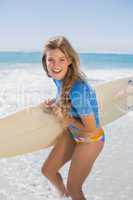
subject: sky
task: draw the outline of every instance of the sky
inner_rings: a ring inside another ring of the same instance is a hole
[[[133,1],[131,0],[60,0],[21,0],[23,1],[15,0],[0,0],[0,51],[42,51],[42,49],[46,40],[53,36],[62,35],[66,37],[71,43],[76,50],[80,52],[108,52],[125,53],[129,53],[133,54]]]

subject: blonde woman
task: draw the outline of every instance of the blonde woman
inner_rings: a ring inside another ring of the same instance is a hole
[[[45,101],[43,104],[43,106],[51,109],[61,121],[64,125],[64,130],[61,135],[58,139],[50,154],[44,163],[42,167],[42,171],[43,175],[47,177],[52,184],[57,188],[60,193],[61,197],[70,197],[74,200],[86,200],[86,199],[83,193],[82,187],[85,180],[89,174],[96,159],[100,153],[103,148],[104,144],[104,133],[99,121],[97,100],[96,97],[95,92],[92,87],[88,84],[84,75],[80,71],[79,67],[80,63],[78,55],[70,43],[65,37],[61,36],[57,36],[49,39],[45,44],[42,60],[43,67],[47,75],[52,78],[55,83],[57,87],[57,98]],[[62,166],[66,164],[71,159],[66,188],[63,182],[63,180],[59,171]]]

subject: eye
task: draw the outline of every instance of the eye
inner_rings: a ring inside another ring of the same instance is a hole
[[[51,58],[49,58],[48,61],[53,61],[53,59]]]
[[[66,61],[64,59],[60,59],[60,61]]]

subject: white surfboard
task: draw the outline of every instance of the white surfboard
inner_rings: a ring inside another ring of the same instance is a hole
[[[133,77],[127,77],[129,78],[125,78],[112,81],[95,86],[95,88],[98,100],[100,111],[100,115],[101,123],[103,126],[126,114],[127,112],[132,111],[133,111]]]
[[[28,153],[42,149],[43,149],[56,143],[58,137],[62,132],[63,128],[56,118],[52,115],[44,112],[40,106],[30,107],[18,112],[4,118],[0,119],[0,157],[8,157]],[[126,114],[128,111],[133,110],[133,76],[128,78],[120,79],[94,86],[97,96],[99,106],[100,114],[100,118],[102,126],[103,126]]]

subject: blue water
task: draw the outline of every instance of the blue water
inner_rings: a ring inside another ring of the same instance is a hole
[[[6,63],[10,64],[19,63],[40,63],[41,61],[41,53],[37,52],[0,52],[0,63]]]
[[[123,54],[112,54],[94,53],[80,53],[80,56],[81,66],[85,66],[84,67],[89,69],[100,68],[108,69],[111,68],[124,68],[133,69],[133,55]],[[41,59],[42,53],[38,52],[0,52],[0,67],[2,67],[6,65],[6,64],[9,65],[13,66],[13,64],[36,64],[41,64]]]
[[[105,68],[103,69],[112,68],[132,68],[133,70],[133,55],[121,54],[97,54],[93,53],[91,54],[88,53],[84,54],[80,54],[81,63],[82,65],[92,69],[93,68]]]

